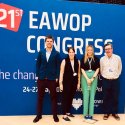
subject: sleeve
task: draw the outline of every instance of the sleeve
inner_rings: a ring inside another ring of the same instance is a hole
[[[57,68],[56,73],[56,78],[59,78],[60,71],[60,67],[61,61],[59,52],[57,52],[56,67]]]
[[[36,63],[36,77],[39,77],[39,72],[41,64],[41,52],[39,52],[38,55]]]

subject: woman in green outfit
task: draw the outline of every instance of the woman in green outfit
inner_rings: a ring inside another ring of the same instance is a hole
[[[83,97],[83,103],[84,101],[83,107],[84,111],[83,109],[83,114],[85,119],[93,119],[94,109],[94,100],[97,86],[98,78],[97,76],[99,72],[99,67],[100,67],[99,63],[99,59],[94,55],[94,49],[92,45],[88,45],[86,48],[86,50],[85,54],[82,59],[81,62],[81,71],[82,73],[81,78],[81,82]]]

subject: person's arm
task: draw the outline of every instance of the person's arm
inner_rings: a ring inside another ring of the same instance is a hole
[[[85,72],[85,70],[81,68],[81,71],[83,75],[86,79],[86,80],[89,79]]]
[[[92,83],[93,81],[97,76],[99,73],[100,63],[99,58],[95,57],[95,63],[96,69],[94,74],[92,78],[91,77]]]
[[[99,72],[99,68],[97,68],[92,78],[91,79],[92,83],[93,81],[97,76]]]
[[[97,76],[98,75],[100,66],[100,62],[98,58],[96,56],[95,59],[95,63],[96,69],[94,74],[92,78],[91,79],[92,83],[93,81]]]
[[[121,74],[122,68],[122,62],[120,57],[119,56],[119,61],[118,66],[119,76]]]
[[[63,78],[65,65],[65,60],[63,60],[60,67],[60,71],[59,84],[60,90],[63,91]]]
[[[60,55],[61,54],[57,53],[56,66],[57,67],[56,72],[56,82],[57,82],[59,78],[60,68]]]
[[[78,60],[79,67],[78,68],[78,81],[77,88],[79,91],[80,87],[80,61]]]
[[[102,59],[102,57],[100,60],[100,72],[102,76],[103,67]]]
[[[41,64],[41,52],[39,52],[38,55],[36,63],[36,76],[38,79],[39,75],[39,72]]]
[[[91,83],[91,81],[86,74],[84,68],[85,68],[84,65],[85,67],[84,60],[84,56],[81,60],[81,71],[83,75],[87,81],[88,85],[92,84]]]
[[[84,69],[81,68],[81,71],[83,75],[87,81],[88,85],[92,84],[91,83],[91,81],[86,74]]]

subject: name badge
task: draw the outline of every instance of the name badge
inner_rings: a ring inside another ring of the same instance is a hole
[[[73,73],[73,76],[77,76],[77,73]]]
[[[88,70],[90,72],[93,70]]]

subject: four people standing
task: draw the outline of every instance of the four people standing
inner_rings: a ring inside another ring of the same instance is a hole
[[[99,71],[99,67],[100,67],[99,63],[99,59],[95,56],[94,55],[94,50],[93,46],[89,45],[86,47],[86,51],[84,56],[81,61],[81,73],[82,71],[81,80],[81,84],[83,96],[83,114],[85,119],[93,119],[94,107],[94,99],[96,91],[98,79],[97,74],[98,76]]]
[[[46,87],[50,90],[50,94],[52,103],[52,109],[53,117],[55,122],[58,122],[59,120],[57,116],[57,106],[56,83],[59,77],[59,85],[60,89],[62,92],[62,101],[63,119],[66,121],[70,121],[70,117],[74,117],[70,110],[71,110],[72,103],[76,90],[80,88],[80,62],[76,57],[74,48],[70,47],[68,49],[68,56],[62,62],[60,68],[60,62],[59,53],[53,48],[54,40],[52,36],[46,36],[45,41],[46,48],[42,51],[39,52],[36,64],[36,75],[38,78],[37,82],[38,90],[37,111],[37,115],[33,121],[35,123],[39,121],[42,117],[42,109],[43,99]],[[100,62],[99,64],[99,60],[94,54],[94,49],[92,45],[88,45],[86,48],[85,54],[82,59],[81,62],[81,84],[83,96],[83,114],[85,119],[93,119],[94,109],[94,100],[98,81],[98,77],[99,69],[103,78],[102,77],[103,86],[104,100],[103,98],[104,110],[104,115],[103,119],[106,121],[111,113],[112,115],[115,119],[120,120],[120,117],[117,115],[118,111],[118,107],[119,85],[119,81],[118,79],[121,73],[122,67],[121,58],[117,55],[113,54],[113,48],[112,44],[109,44],[109,43],[104,45],[104,47],[106,54],[105,56],[101,58]],[[59,70],[60,72],[60,79],[59,76]]]

